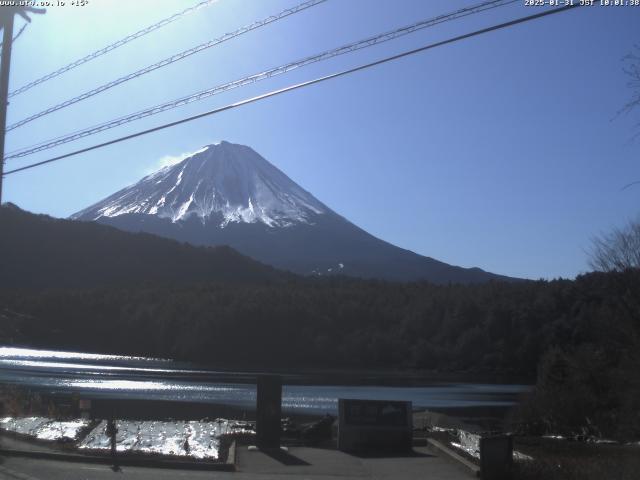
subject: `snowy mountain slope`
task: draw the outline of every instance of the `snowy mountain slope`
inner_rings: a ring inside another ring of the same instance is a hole
[[[72,219],[85,219],[98,220],[103,217],[115,217],[126,214],[147,214],[169,219],[174,223],[195,216],[205,223],[220,214],[223,218],[219,225],[222,229],[230,223],[249,223],[260,222],[271,227],[285,227],[298,222],[307,223],[312,215],[325,213],[327,208],[310,194],[301,188],[274,166],[248,147],[222,142],[210,145],[191,154],[178,164],[165,167],[141,180],[137,183],[114,194],[99,203],[73,215]]]
[[[367,278],[377,278],[398,281],[426,280],[438,283],[472,283],[498,279],[511,280],[476,268],[460,268],[394,246],[369,234],[333,211],[302,188],[249,147],[221,141],[197,151],[179,163],[162,169],[72,216],[75,220],[96,221],[129,231],[142,231],[197,245],[228,245],[257,260],[280,268],[307,275],[341,274]]]

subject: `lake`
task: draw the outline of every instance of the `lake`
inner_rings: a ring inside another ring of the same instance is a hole
[[[7,347],[0,347],[0,383],[19,385],[48,393],[76,393],[91,398],[162,400],[220,404],[253,410],[256,401],[255,372],[227,372],[208,369],[170,360]],[[527,385],[448,382],[435,382],[418,386],[405,386],[395,380],[392,387],[381,380],[380,384],[355,385],[314,382],[311,375],[284,374],[283,379],[283,410],[287,412],[312,415],[328,413],[337,414],[337,398],[379,399],[411,401],[415,408],[508,407],[516,402],[519,395],[532,387]]]

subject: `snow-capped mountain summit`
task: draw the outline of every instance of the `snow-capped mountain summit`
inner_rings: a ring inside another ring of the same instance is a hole
[[[145,177],[135,184],[117,192],[104,200],[72,216],[72,218],[98,220],[103,217],[116,217],[127,214],[144,214],[169,219],[174,223],[195,216],[204,223],[215,220],[222,229],[230,223],[253,223],[260,222],[270,227],[286,227],[298,223],[309,223],[311,216],[324,213],[329,210],[308,192],[302,189],[282,172],[250,148],[222,141],[205,147],[189,155],[177,164],[167,166]]]
[[[478,268],[460,268],[392,245],[369,234],[330,209],[249,147],[221,141],[200,149],[178,163],[161,169],[136,183],[73,215],[75,220],[96,221],[129,231],[142,231],[197,245],[209,246],[228,245],[248,256],[276,267],[307,275],[327,275],[336,274],[404,281],[413,280],[427,280],[438,283],[458,282],[466,283],[508,278],[486,272]]]

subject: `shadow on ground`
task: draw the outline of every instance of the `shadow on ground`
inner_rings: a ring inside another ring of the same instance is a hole
[[[310,466],[311,464],[300,458],[293,455],[288,452],[281,449],[268,449],[266,450],[262,450],[262,453],[284,465],[289,466]]]
[[[434,457],[434,455],[413,450],[409,452],[346,452],[348,454],[355,457],[362,458],[423,458]]]

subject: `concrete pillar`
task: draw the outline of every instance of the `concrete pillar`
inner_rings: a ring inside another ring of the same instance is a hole
[[[257,383],[257,400],[256,423],[256,440],[258,448],[280,448],[281,421],[282,380],[280,376],[270,375],[259,375]]]
[[[511,435],[499,435],[498,436],[482,437],[480,440],[480,458],[481,468],[480,475],[483,480],[508,480],[512,478],[513,456],[513,440]]]

